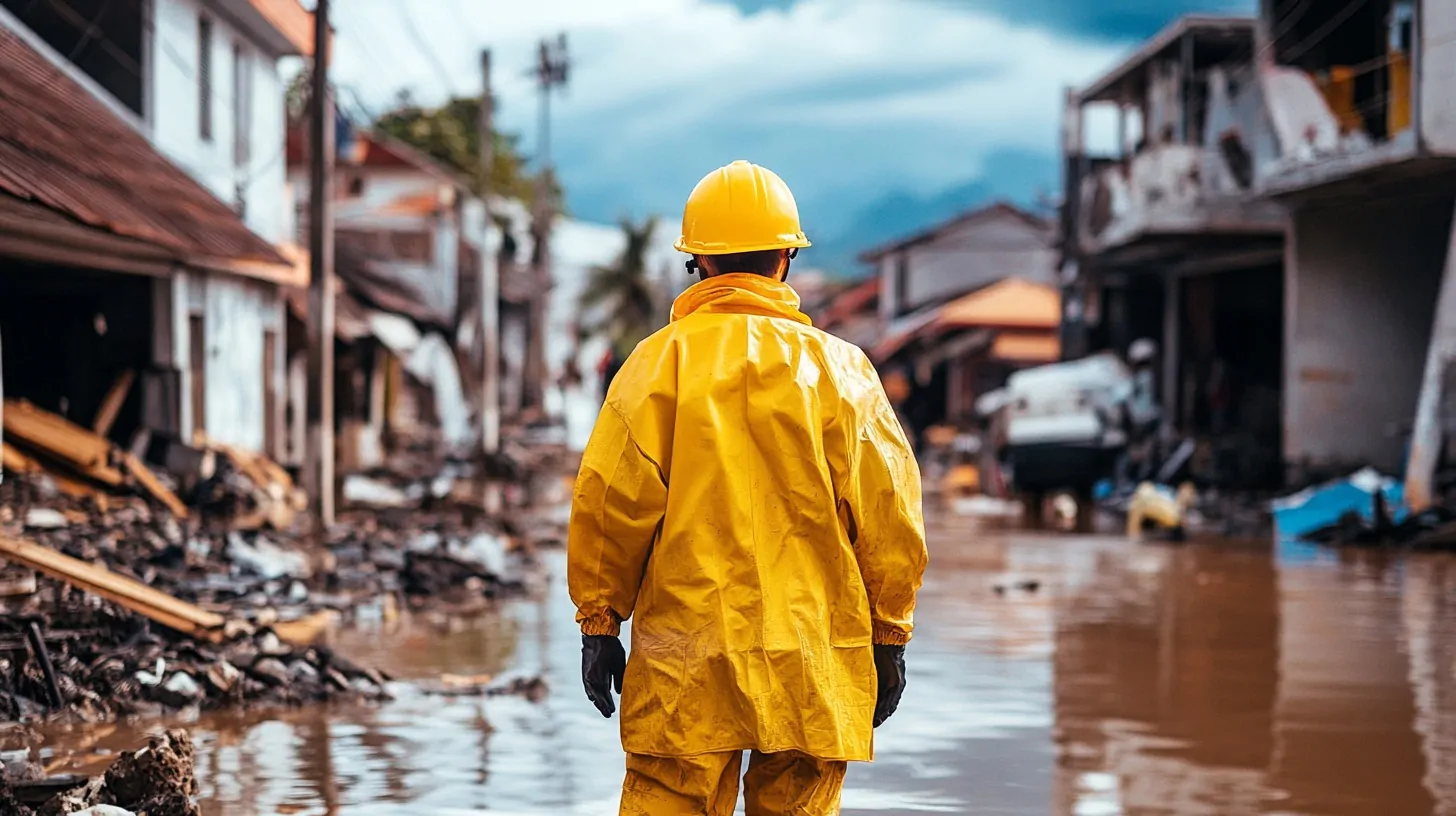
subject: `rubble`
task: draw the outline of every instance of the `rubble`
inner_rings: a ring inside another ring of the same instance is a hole
[[[142,433],[131,451],[122,451],[94,433],[30,405],[6,402],[5,480],[0,483],[0,722],[65,717],[85,720],[252,705],[299,704],[325,700],[385,698],[387,679],[314,645],[327,630],[352,616],[395,615],[400,607],[463,613],[486,610],[499,598],[530,590],[536,562],[531,536],[560,541],[562,520],[514,513],[515,524],[487,511],[485,484],[462,463],[441,468],[439,460],[416,452],[369,476],[410,499],[394,507],[345,505],[339,523],[318,538],[304,538],[293,522],[308,502],[283,469],[269,459],[197,436],[191,446],[159,434]],[[484,470],[511,468],[528,480],[534,468],[509,455],[486,462]],[[153,472],[142,460],[168,465]]]
[[[151,739],[147,745],[135,751],[123,752],[101,776],[90,779],[75,776],[43,777],[35,765],[26,766],[23,780],[8,773],[0,779],[0,811],[10,816],[198,816],[200,811],[194,800],[197,794],[193,744],[184,730],[172,730]]]

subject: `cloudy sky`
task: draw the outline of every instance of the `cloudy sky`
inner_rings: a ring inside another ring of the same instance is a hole
[[[553,98],[553,153],[574,216],[599,221],[657,213],[674,222],[686,193],[704,173],[732,159],[746,158],[775,168],[794,187],[810,237],[820,238],[826,261],[846,244],[861,244],[990,196],[1034,200],[1039,192],[1054,193],[1060,99],[1065,85],[1085,83],[1180,13],[1240,11],[1249,0],[353,0],[335,5],[338,34],[336,78],[377,114],[403,89],[423,103],[479,91],[479,48],[493,49],[501,127],[521,134],[526,150],[535,151],[537,102],[529,70],[539,38],[566,31],[574,64],[569,89]]]

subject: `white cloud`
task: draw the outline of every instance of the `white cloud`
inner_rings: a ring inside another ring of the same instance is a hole
[[[656,201],[725,160],[766,155],[790,164],[779,168],[795,185],[821,189],[831,183],[926,190],[971,176],[990,151],[1007,148],[1055,151],[1064,85],[1081,83],[1114,62],[1122,48],[1069,39],[950,6],[886,0],[805,0],[789,10],[744,17],[728,5],[692,0],[542,0],[509,3],[478,0],[356,0],[339,6],[337,76],[379,110],[404,86],[424,102],[441,101],[448,90],[407,32],[405,7],[457,93],[479,88],[478,48],[486,37],[493,53],[503,126],[523,134],[530,149],[536,132],[536,100],[529,70],[538,38],[567,30],[575,63],[569,91],[553,99],[555,149],[568,190],[622,186],[624,208],[650,203],[661,211],[672,208]]]

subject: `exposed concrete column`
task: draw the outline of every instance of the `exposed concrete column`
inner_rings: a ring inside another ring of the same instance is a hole
[[[1433,483],[1444,435],[1442,410],[1449,379],[1447,372],[1456,356],[1456,227],[1452,227],[1444,269],[1418,400],[1405,481],[1406,503],[1412,511],[1419,512],[1429,507],[1433,499]]]
[[[1164,272],[1163,336],[1161,346],[1161,398],[1164,431],[1172,428],[1176,423],[1180,384],[1178,380],[1180,356],[1181,284],[1179,276],[1170,270]]]

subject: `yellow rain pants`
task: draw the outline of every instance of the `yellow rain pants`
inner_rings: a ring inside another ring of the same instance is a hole
[[[733,816],[738,796],[743,752],[727,752],[675,758],[628,755],[619,816],[677,816],[681,814],[712,816]],[[840,812],[839,804],[846,768],[846,762],[818,760],[799,753],[767,754],[752,752],[743,781],[746,816],[778,816],[783,813],[804,816],[833,816]]]
[[[568,582],[583,634],[618,634],[621,620],[632,619],[631,641],[620,706],[622,742],[627,753],[669,757],[752,750],[768,753],[798,752],[822,760],[870,761],[877,686],[871,643],[902,644],[911,638],[913,609],[926,564],[920,479],[915,460],[873,368],[861,350],[811,327],[789,285],[759,276],[732,273],[700,282],[678,297],[670,325],[639,344],[614,380],[581,462],[568,535]]]

